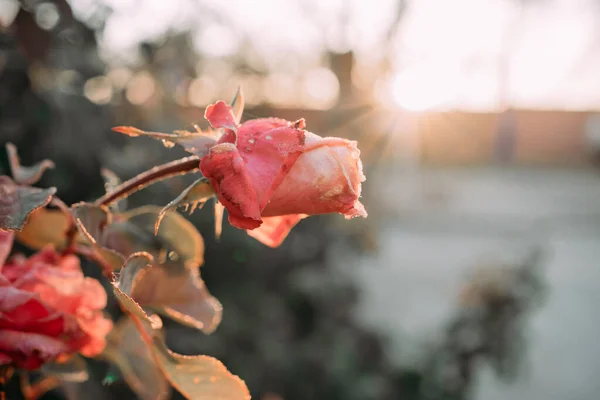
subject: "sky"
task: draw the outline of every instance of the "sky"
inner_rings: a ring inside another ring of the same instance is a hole
[[[114,8],[100,37],[101,48],[107,60],[126,60],[140,41],[158,39],[167,32],[192,30],[195,50],[215,59],[244,53],[250,62],[256,62],[275,74],[294,76],[313,73],[323,67],[323,53],[326,48],[338,52],[354,50],[358,67],[368,71],[366,84],[379,89],[381,99],[390,100],[400,107],[415,110],[454,108],[477,110],[495,109],[508,104],[515,107],[569,109],[600,109],[600,8],[594,0],[528,0],[522,8],[518,0],[408,0],[397,29],[392,30],[392,39],[387,41],[398,12],[398,2],[394,0],[256,0],[252,1],[238,0],[70,0],[76,15],[86,20],[99,3]],[[502,54],[509,54],[504,89],[500,87]],[[383,61],[391,67],[387,70],[376,69]],[[248,54],[249,45],[254,51]]]

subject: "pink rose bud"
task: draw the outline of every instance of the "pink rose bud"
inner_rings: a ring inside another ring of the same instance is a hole
[[[0,231],[0,365],[11,365],[21,368],[32,370],[39,368],[43,363],[78,353],[88,356],[98,355],[105,347],[105,337],[112,328],[112,321],[104,316],[102,311],[107,301],[107,295],[100,283],[92,278],[84,277],[80,267],[79,259],[73,255],[64,256],[55,252],[53,248],[49,247],[30,257],[16,256],[4,263],[14,239],[12,233]]]
[[[304,120],[293,122],[275,118],[255,119],[236,126],[231,108],[221,101],[208,107],[205,116],[214,128],[223,128],[225,133],[209,153],[201,159],[200,168],[205,177],[209,179],[217,194],[220,202],[228,209],[230,223],[238,228],[247,229],[250,235],[272,247],[278,246],[285,238],[293,226],[304,216],[331,213],[341,213],[347,218],[367,215],[365,208],[360,202],[361,184],[365,179],[356,142],[338,138],[323,138],[304,129]]]

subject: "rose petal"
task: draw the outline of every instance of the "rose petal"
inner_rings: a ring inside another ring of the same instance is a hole
[[[95,312],[91,317],[82,317],[78,318],[78,324],[81,329],[86,335],[81,341],[72,343],[71,346],[78,349],[81,354],[87,357],[92,357],[100,354],[106,345],[106,337],[113,327],[112,321],[99,312]]]
[[[0,229],[0,271],[2,266],[6,260],[12,248],[14,236],[13,232],[9,231],[5,231]]]
[[[49,336],[57,336],[65,331],[65,316],[54,311],[41,302],[37,296],[32,293],[28,293],[12,288],[1,288],[11,290],[1,290],[3,293],[3,301],[1,301],[2,317],[0,320],[0,329],[9,329],[21,331],[43,333]],[[12,308],[9,307],[16,304],[19,304]],[[24,302],[23,298],[28,298]]]
[[[208,155],[201,159],[200,168],[204,176],[208,178],[217,193],[219,200],[229,211],[229,222],[236,227],[243,229],[253,229],[261,225],[260,210],[256,194],[244,162],[234,144],[224,143],[213,147]]]
[[[12,357],[11,357],[7,354],[0,352],[0,365],[6,365],[11,363],[12,361]]]
[[[243,124],[240,128],[238,135],[238,149],[246,165],[247,172],[252,182],[261,210],[265,207],[273,193],[281,183],[298,158],[302,153],[305,139],[304,131],[287,126],[279,126],[273,129],[272,126],[281,124],[282,120],[269,119],[265,120],[255,120],[250,123]]]
[[[272,217],[267,217],[263,218],[263,223],[260,227],[253,230],[247,230],[248,235],[249,235],[257,240],[270,247],[278,247],[284,240],[292,229],[299,221],[308,215],[296,214],[288,215]]]
[[[219,128],[236,126],[235,117],[232,111],[231,107],[222,101],[219,101],[214,104],[208,106],[205,111],[205,117],[210,123],[212,127],[217,129]]]
[[[9,354],[18,368],[36,369],[44,362],[54,358],[61,354],[69,351],[67,344],[57,339],[42,334],[30,333],[20,331],[6,330],[0,330],[0,352]]]
[[[273,195],[270,202],[262,212],[263,216],[272,216],[292,214],[323,214],[335,212],[345,214],[349,212],[352,214],[358,211],[353,211],[360,195],[361,187],[361,182],[364,178],[356,142],[349,141],[344,139],[330,138],[319,140],[318,136],[307,132],[307,143],[304,151]]]

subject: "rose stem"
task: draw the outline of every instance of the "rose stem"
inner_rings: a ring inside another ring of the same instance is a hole
[[[109,205],[114,202],[126,197],[160,180],[174,176],[192,172],[199,168],[199,158],[195,156],[187,157],[164,164],[154,167],[140,174],[116,187],[116,188],[95,201],[95,206],[105,205]]]

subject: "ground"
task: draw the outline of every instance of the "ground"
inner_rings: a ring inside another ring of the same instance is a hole
[[[527,329],[528,351],[523,372],[514,384],[501,383],[485,370],[479,376],[475,399],[594,399],[600,388],[596,373],[600,370],[600,314],[596,311],[600,298],[600,171],[580,169],[529,169],[504,168],[425,170],[397,170],[384,176],[380,173],[367,188],[381,199],[377,212],[388,216],[379,224],[379,254],[362,257],[352,270],[363,284],[363,299],[357,312],[365,323],[383,329],[393,340],[393,356],[400,363],[410,361],[420,347],[452,313],[460,285],[466,275],[480,260],[510,258],[531,243],[541,243],[548,251],[543,271],[549,290],[545,305],[531,314]]]

